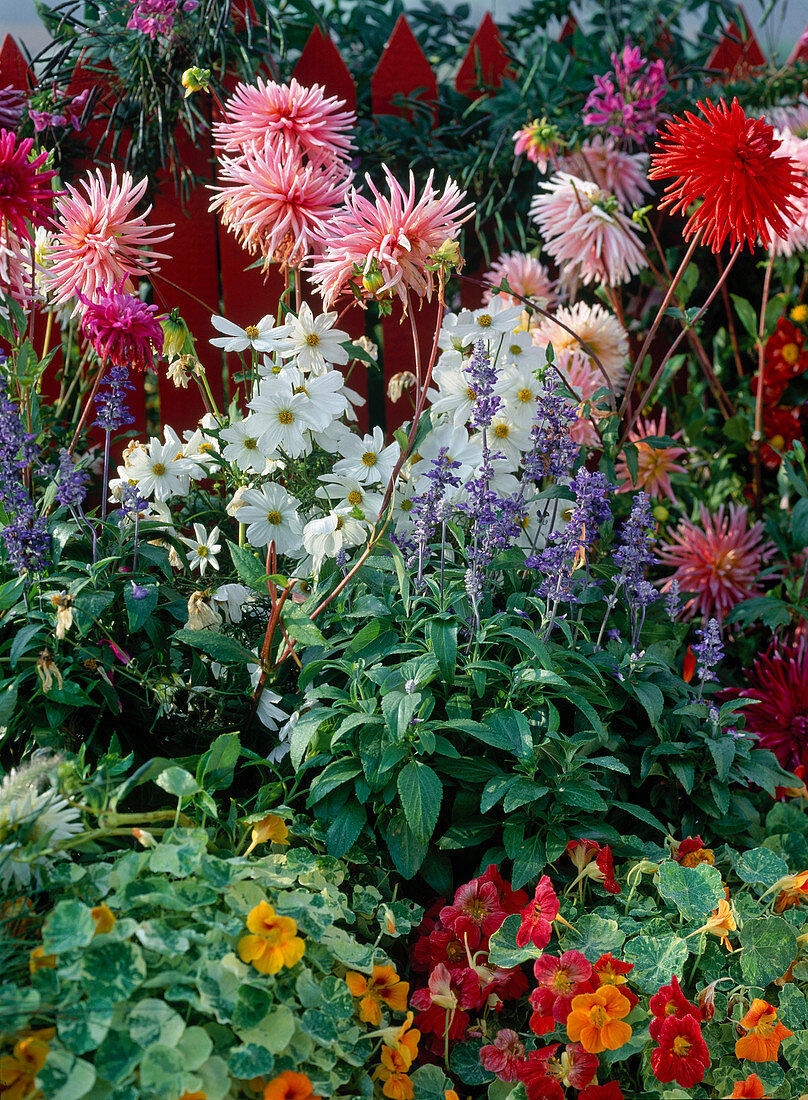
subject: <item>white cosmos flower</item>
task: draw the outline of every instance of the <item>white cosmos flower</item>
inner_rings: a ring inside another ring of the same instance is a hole
[[[302,546],[302,524],[297,510],[301,503],[280,485],[267,483],[259,488],[245,490],[241,497],[243,502],[237,513],[238,522],[248,523],[246,538],[253,547],[266,547],[274,540],[277,553],[298,556]]]
[[[520,426],[513,418],[503,413],[495,416],[487,429],[488,446],[492,456],[501,455],[502,457],[499,461],[506,469],[515,470],[520,466],[523,453],[531,448],[529,429]],[[479,446],[482,447],[482,432],[474,437]]]
[[[475,311],[462,310],[458,316],[454,334],[466,344],[480,338],[498,343],[501,336],[512,331],[519,324],[523,310],[521,305],[509,306],[501,301],[493,300]]]
[[[542,392],[542,387],[529,367],[524,367],[520,365],[506,368],[502,373],[498,382],[497,391],[504,403],[499,410],[506,416],[514,420],[518,426],[529,429],[536,415],[536,404]]]
[[[356,437],[349,427],[341,421],[333,421],[323,432],[312,432],[312,436],[319,447],[324,451],[330,454],[343,454],[345,446],[350,446],[350,441]]]
[[[275,327],[275,320],[270,314],[261,318],[256,325],[250,325],[243,329],[226,319],[214,314],[211,318],[212,327],[225,335],[209,340],[212,345],[223,348],[226,352],[243,352],[249,347],[258,352],[272,352],[287,334],[286,326]]]
[[[218,587],[212,594],[212,603],[223,617],[231,623],[241,623],[243,616],[243,610],[246,605],[254,602],[256,597],[255,592],[246,586],[238,583],[230,583]]]
[[[253,415],[249,415],[244,419],[233,423],[227,428],[221,431],[220,438],[227,444],[222,452],[225,459],[235,464],[242,470],[251,470],[258,473],[263,472],[266,462],[266,457],[258,446],[258,440],[261,433],[259,429],[257,418]]]
[[[534,371],[544,367],[547,361],[545,349],[535,343],[531,332],[513,332],[503,343],[499,351],[499,363],[504,366],[513,365],[519,368]]]
[[[343,377],[340,372],[333,370],[314,376],[305,377],[300,370],[295,369],[287,376],[294,393],[304,395],[306,401],[301,407],[313,430],[320,432],[325,431],[333,421],[339,418],[350,409],[350,404],[344,392]]]
[[[427,395],[431,403],[431,410],[434,416],[446,417],[453,426],[462,426],[468,422],[473,412],[476,399],[469,375],[461,365],[453,365],[443,368],[440,363],[433,373],[433,379],[438,389],[430,389]]]
[[[286,722],[289,718],[288,714],[275,705],[281,700],[281,696],[274,692],[265,684],[261,694],[256,712],[257,717],[266,728],[272,731],[277,730],[281,724]],[[251,669],[250,679],[253,690],[257,687],[261,677],[261,669],[259,664],[247,666]]]
[[[352,477],[363,484],[388,483],[400,454],[399,444],[395,442],[385,447],[382,429],[376,425],[372,434],[361,437],[352,435],[344,441],[342,448],[343,458],[336,463],[333,469],[334,474]]]
[[[350,340],[349,334],[333,327],[337,317],[337,312],[326,313],[315,317],[307,303],[302,303],[297,317],[289,316],[286,326],[288,334],[278,345],[279,354],[284,358],[295,358],[298,367],[316,376],[328,370],[327,363],[343,365],[349,361],[349,354],[342,345]]]
[[[162,501],[174,496],[185,496],[189,490],[191,477],[196,477],[199,467],[182,455],[182,449],[177,440],[166,433],[166,441],[162,444],[159,439],[152,437],[148,447],[140,447],[133,451],[125,469],[125,475],[128,480],[136,482],[141,497]]]
[[[303,529],[303,545],[312,558],[312,569],[315,574],[319,573],[323,561],[327,558],[334,558],[342,548],[356,546],[365,540],[367,533],[367,524],[355,518],[352,514],[352,507],[343,505],[322,516],[309,521]]]
[[[414,517],[413,508],[414,510],[413,497],[417,496],[416,487],[411,483],[406,484],[399,482],[394,495],[391,522],[393,530],[399,533],[409,535],[412,530]]]
[[[256,426],[260,431],[259,447],[267,457],[280,449],[292,459],[311,451],[311,441],[303,433],[313,427],[311,416],[307,411],[308,397],[302,393],[294,393],[288,380],[277,385],[272,379],[268,384],[263,381],[259,382],[258,395],[248,403],[248,407],[256,414],[254,418]]]
[[[189,548],[190,552],[188,556],[191,570],[198,569],[203,576],[208,566],[218,571],[219,567],[217,556],[221,549],[221,544],[217,541],[220,536],[220,529],[216,525],[208,535],[203,525],[198,523],[194,523],[194,539],[180,536],[180,540]]]
[[[319,477],[324,484],[316,490],[315,495],[336,505],[345,504],[351,508],[357,508],[361,510],[368,521],[374,523],[378,520],[383,498],[382,494],[369,488],[354,478],[327,473]]]

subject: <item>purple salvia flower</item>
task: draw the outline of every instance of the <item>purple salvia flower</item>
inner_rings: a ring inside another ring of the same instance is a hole
[[[497,380],[497,372],[487,353],[485,341],[479,339],[474,342],[474,350],[468,365],[463,368],[469,377],[470,387],[476,397],[470,423],[471,428],[484,429],[490,425],[501,403],[501,399],[494,392]]]
[[[75,466],[69,452],[65,449],[61,449],[59,460],[59,483],[56,493],[56,499],[59,504],[70,509],[78,509],[83,505],[87,491],[88,475],[84,470]]]
[[[680,588],[678,580],[674,579],[669,583],[665,597],[665,611],[671,621],[675,622],[681,612],[681,607]]]
[[[722,659],[724,655],[724,648],[720,633],[719,623],[715,618],[711,618],[704,629],[697,629],[696,633],[701,640],[692,647],[697,659],[696,671],[700,681],[699,698],[701,698],[705,681],[716,679],[712,672]]]
[[[579,419],[574,405],[563,396],[555,392],[545,391],[538,400],[531,432],[531,450],[524,455],[523,462],[524,478],[539,483],[546,477],[560,478],[567,475],[580,447],[570,436],[570,427]]]
[[[129,371],[124,366],[112,366],[103,380],[105,387],[95,397],[97,412],[96,424],[106,432],[113,432],[135,421],[126,405],[126,392],[136,388],[129,380]]]
[[[50,537],[44,520],[37,515],[34,504],[25,487],[23,479],[24,471],[37,459],[39,451],[34,437],[24,429],[16,403],[8,397],[5,379],[0,381],[0,502],[9,518],[1,533],[9,562],[17,572],[39,573],[43,571],[49,561]]]

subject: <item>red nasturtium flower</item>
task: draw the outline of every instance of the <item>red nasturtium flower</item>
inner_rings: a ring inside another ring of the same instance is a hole
[[[650,1024],[650,1032],[652,1039],[657,1040],[659,1036],[666,1019],[670,1017],[683,1018],[688,1015],[692,1016],[697,1022],[701,1020],[701,1013],[699,1008],[688,1000],[682,991],[677,977],[673,974],[670,984],[662,986],[650,999],[649,1006],[654,1018]]]
[[[794,1034],[777,1019],[777,1008],[764,1000],[755,998],[746,1014],[740,1022],[741,1027],[747,1029],[747,1034],[736,1041],[735,1052],[737,1058],[758,1062],[777,1061],[780,1043]]]
[[[516,937],[516,946],[523,947],[531,941],[537,948],[542,949],[548,945],[552,932],[552,922],[558,917],[560,906],[558,898],[547,875],[543,875],[536,887],[534,897],[522,911],[522,923]]]
[[[530,995],[530,1003],[535,1012],[539,1013],[541,1017],[550,1017],[558,1023],[565,1023],[570,1012],[573,999],[576,995],[591,991],[594,987],[592,981],[593,968],[584,955],[575,950],[564,952],[560,957],[544,955],[534,963],[534,973],[539,985]]]
[[[593,965],[593,979],[596,983],[596,987],[610,985],[617,987],[620,991],[629,1001],[633,1010],[640,999],[627,986],[627,976],[635,965],[615,958],[609,953],[605,953]]]
[[[482,938],[491,936],[502,924],[507,914],[502,906],[499,892],[494,882],[474,879],[458,888],[452,904],[440,910],[440,920],[449,929],[455,933],[459,940],[473,949],[479,945]]]
[[[704,231],[704,243],[717,253],[728,237],[731,247],[748,245],[752,252],[758,239],[768,248],[773,234],[785,239],[797,211],[792,201],[805,192],[798,165],[788,157],[774,155],[781,144],[770,125],[762,120],[747,118],[736,97],[730,107],[721,99],[715,105],[708,99],[697,104],[703,118],[685,111],[685,119],[675,117],[668,123],[652,156],[649,179],[675,178],[666,188],[660,206],[670,206],[673,212],[684,211],[696,200],[703,200],[686,224],[683,234],[686,240],[700,231]]]
[[[696,664],[696,658],[691,645],[689,645],[686,650],[684,655],[682,677],[685,683],[690,683],[695,672]]]
[[[702,863],[714,864],[715,860],[713,850],[706,848],[704,842],[700,836],[685,838],[677,844],[673,845],[670,857],[683,866],[692,868]]]
[[[608,893],[619,894],[621,890],[614,877],[614,869],[612,853],[608,845],[602,848],[597,842],[582,838],[568,843],[566,853],[579,871],[578,880],[587,877],[601,884]]]
[[[551,1048],[545,1048],[529,1052],[519,1071],[519,1080],[524,1084],[528,1100],[564,1100],[564,1092],[558,1080],[548,1074],[548,1050],[555,1049],[555,1045]]]
[[[411,995],[410,1004],[419,1011],[414,1021],[420,1032],[429,1032],[443,1037],[448,1029],[449,1040],[457,1040],[463,1035],[469,1023],[468,1009],[476,1007],[479,1003],[480,989],[479,977],[475,971],[469,968],[450,971],[444,964],[438,964],[429,975],[428,987],[417,990]]]
[[[578,1100],[624,1100],[624,1096],[620,1087],[617,1082],[612,1081],[604,1084],[591,1085],[580,1093]]]
[[[736,1083],[728,1100],[766,1100],[763,1083],[755,1073],[751,1073],[744,1081]]]
[[[710,1065],[710,1056],[697,1019],[692,1014],[681,1017],[673,1015],[665,1019],[656,1037],[659,1045],[652,1054],[651,1064],[653,1073],[661,1083],[675,1082],[683,1087],[689,1088],[703,1080],[706,1068]]]
[[[501,1029],[497,1034],[492,1044],[487,1044],[480,1049],[479,1055],[481,1064],[487,1071],[495,1073],[500,1080],[507,1082],[512,1082],[519,1079],[519,1070],[526,1057],[525,1048],[519,1037],[518,1033],[510,1029]]]

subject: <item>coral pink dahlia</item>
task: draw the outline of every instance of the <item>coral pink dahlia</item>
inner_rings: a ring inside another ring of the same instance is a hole
[[[321,260],[314,264],[312,280],[319,288],[326,306],[330,306],[342,291],[352,288],[362,297],[395,294],[406,304],[410,290],[420,297],[431,297],[434,276],[426,267],[429,260],[447,240],[456,238],[461,224],[471,216],[473,204],[461,205],[464,195],[453,181],[448,180],[441,195],[432,186],[433,172],[429,173],[422,195],[416,198],[414,178],[410,172],[408,191],[404,190],[387,167],[382,165],[390,196],[382,195],[370,178],[366,177],[374,201],[367,199],[352,189],[346,200],[346,208],[336,216],[330,228],[330,241]]]
[[[220,210],[221,221],[251,253],[261,252],[265,260],[264,271],[273,262],[296,267],[319,250],[326,236],[331,237],[331,223],[346,194],[349,182],[344,173],[333,166],[317,167],[310,163],[304,165],[299,155],[278,145],[259,148],[253,145],[240,160],[223,159],[221,177],[225,182],[211,202],[210,210]]]
[[[82,329],[89,342],[101,360],[113,364],[142,370],[153,365],[154,359],[162,350],[164,335],[162,327],[155,315],[158,307],[147,305],[135,296],[121,292],[119,288],[112,291],[100,293],[94,302],[78,294],[83,306]]]
[[[534,301],[542,308],[549,309],[556,303],[555,285],[546,268],[539,260],[529,254],[515,251],[500,255],[483,277],[484,281],[498,287],[504,277],[514,293]],[[504,291],[499,293],[488,288],[483,295],[483,304],[488,304],[495,296],[503,301],[506,305],[513,306],[523,303]]]
[[[601,134],[582,144],[580,150],[563,159],[564,170],[583,178],[590,178],[602,189],[615,195],[625,210],[629,211],[642,202],[643,196],[651,193],[652,189],[647,180],[648,156],[644,153],[628,153],[617,146],[612,138],[604,140]]]
[[[673,580],[677,580],[681,591],[695,593],[685,606],[686,618],[697,614],[722,620],[737,603],[760,592],[757,579],[763,563],[773,552],[771,545],[764,542],[762,522],[756,522],[749,527],[747,507],[730,504],[728,515],[723,505],[712,515],[700,504],[701,528],[684,518],[673,535],[673,544],[657,546],[659,561],[676,569],[665,585],[665,591]]]
[[[49,182],[57,172],[41,169],[49,154],[44,152],[30,160],[34,140],[27,138],[18,140],[13,133],[7,130],[0,130],[0,228],[4,222],[20,239],[31,240],[27,222],[43,222],[50,217],[53,194]]]
[[[260,149],[268,144],[278,144],[288,152],[307,157],[316,165],[347,158],[353,147],[349,135],[355,123],[354,111],[344,110],[346,103],[341,99],[326,96],[324,88],[316,84],[306,88],[293,78],[288,85],[259,79],[252,85],[240,83],[225,104],[226,121],[213,125],[217,146],[227,152],[245,154],[253,143]]]
[[[750,686],[744,689],[728,691],[725,696],[755,700],[757,705],[744,708],[746,729],[757,736],[760,746],[774,753],[782,766],[792,772],[799,767],[808,768],[808,645],[804,639],[798,647],[770,648],[768,652],[759,655],[752,666],[745,674]]]
[[[623,457],[616,463],[616,472],[621,481],[619,491],[626,492],[639,488],[651,496],[666,497],[672,501],[676,500],[670,480],[671,473],[685,473],[685,468],[675,460],[688,453],[686,448],[673,446],[654,446],[644,441],[649,438],[666,436],[666,410],[663,409],[658,421],[650,419],[640,419],[629,434],[628,439],[636,447],[637,469],[636,484]]]
[[[108,187],[99,169],[80,182],[85,194],[68,184],[67,193],[56,199],[56,238],[48,248],[46,280],[56,305],[65,304],[79,292],[90,299],[129,280],[132,276],[146,274],[157,268],[156,260],[166,258],[166,254],[146,251],[155,244],[166,240],[172,235],[173,225],[149,226],[146,221],[150,206],[141,214],[136,213],[136,207],[143,197],[148,182],[145,177],[136,185],[128,172],[124,172],[119,181],[113,164]],[[77,299],[73,313],[79,312],[80,305]]]
[[[798,211],[793,201],[807,192],[802,168],[788,157],[774,155],[781,145],[770,125],[761,119],[749,119],[735,97],[730,107],[721,99],[715,105],[708,99],[697,104],[703,118],[685,111],[685,119],[676,117],[668,124],[652,157],[651,179],[675,178],[666,188],[661,204],[674,212],[687,210],[691,203],[702,200],[697,210],[691,215],[684,228],[685,240],[703,230],[705,244],[717,253],[728,237],[731,247],[748,245],[752,252],[758,239],[768,248],[773,233],[785,240]]]

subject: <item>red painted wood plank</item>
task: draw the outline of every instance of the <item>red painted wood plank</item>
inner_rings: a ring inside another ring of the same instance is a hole
[[[434,72],[403,14],[398,19],[371,79],[372,110],[375,115],[396,115],[407,117],[412,113],[395,105],[394,98],[400,95],[417,98],[433,105],[433,117],[437,123],[437,80]]]
[[[349,70],[330,36],[323,35],[319,26],[315,24],[308,38],[298,61],[293,71],[293,75],[299,83],[307,87],[317,84],[321,85],[329,95],[335,95],[343,100],[348,108],[355,111],[357,103],[356,87]]]
[[[735,77],[742,75],[753,68],[767,65],[767,60],[742,9],[738,8],[740,24],[734,20],[729,23],[722,37],[716,45],[707,63],[707,68]]]
[[[472,99],[477,99],[500,87],[503,81],[514,76],[509,57],[500,33],[490,13],[486,11],[479,26],[472,37],[455,79],[455,87],[458,92]]]
[[[561,42],[567,38],[572,37],[579,28],[577,21],[574,16],[570,14],[566,18],[559,34],[558,41]]]
[[[36,82],[32,71],[14,38],[10,34],[6,34],[0,47],[0,87],[11,87],[22,90],[33,88]]]
[[[805,30],[797,42],[791,54],[788,59],[788,64],[792,64],[799,60],[808,62],[808,25]]]

